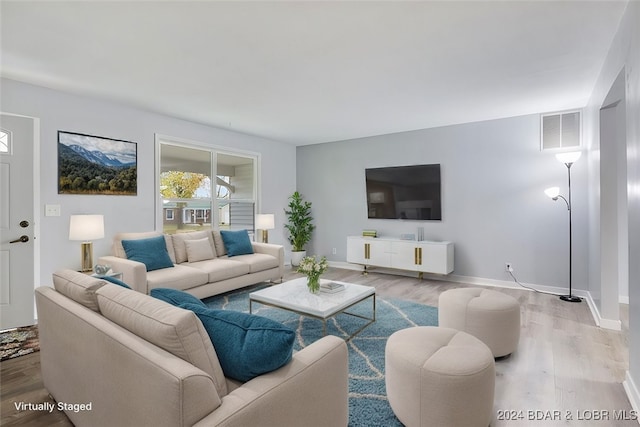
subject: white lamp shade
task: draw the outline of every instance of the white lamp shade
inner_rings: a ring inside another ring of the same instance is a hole
[[[275,228],[275,221],[274,214],[260,214],[256,215],[256,229],[266,230],[270,230]]]
[[[104,222],[103,215],[71,215],[70,219],[69,240],[78,241],[86,241],[104,238]]]
[[[550,187],[545,190],[545,193],[548,197],[553,199],[558,197],[559,195],[559,187]]]
[[[579,159],[581,155],[581,151],[574,151],[572,152],[565,152],[556,154],[556,158],[561,162],[567,164],[571,164],[575,162]]]

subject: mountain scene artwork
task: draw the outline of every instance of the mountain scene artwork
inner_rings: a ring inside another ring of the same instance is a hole
[[[67,194],[137,195],[137,143],[69,132],[58,131],[58,194]]]

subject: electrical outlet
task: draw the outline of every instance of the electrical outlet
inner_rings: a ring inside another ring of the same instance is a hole
[[[337,254],[337,248],[332,248],[332,254],[335,255]]]
[[[510,262],[506,262],[505,265],[505,271],[507,272],[511,272],[513,271],[513,267],[511,263]]]

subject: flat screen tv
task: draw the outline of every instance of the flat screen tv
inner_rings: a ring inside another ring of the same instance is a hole
[[[441,205],[441,183],[440,164],[430,164],[428,165],[419,165],[373,168],[365,169],[368,218],[373,219],[438,220],[442,220]]]

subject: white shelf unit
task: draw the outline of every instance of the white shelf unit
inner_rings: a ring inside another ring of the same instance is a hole
[[[380,267],[418,272],[422,273],[449,274],[454,270],[454,244],[446,241],[439,242],[435,241],[418,241],[384,238],[375,238],[355,236],[349,236],[347,244],[347,261],[351,263],[360,264],[366,267]]]

